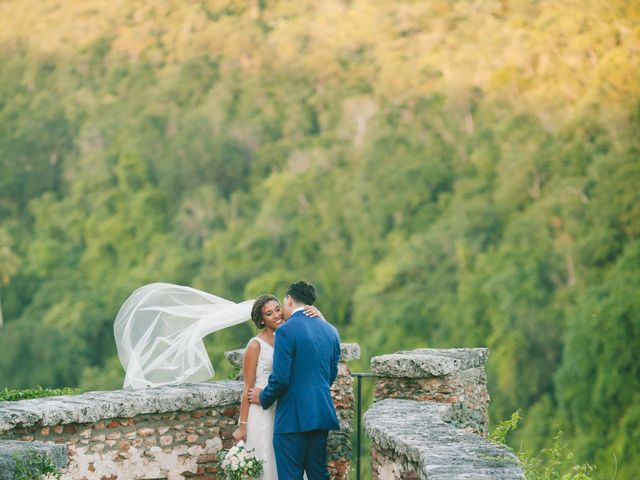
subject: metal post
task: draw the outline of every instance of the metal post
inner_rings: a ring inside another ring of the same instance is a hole
[[[362,395],[361,393],[362,383],[361,381],[363,377],[376,377],[376,375],[371,373],[351,373],[351,376],[357,378],[357,400],[356,411],[357,421],[356,444],[356,479],[360,480],[361,472],[361,416],[361,399]]]

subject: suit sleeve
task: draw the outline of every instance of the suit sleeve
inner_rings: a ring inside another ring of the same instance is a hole
[[[338,373],[338,365],[340,358],[341,352],[340,339],[338,334],[336,331],[334,350],[330,370],[330,385],[334,383]]]
[[[276,331],[274,347],[273,368],[272,372],[269,378],[268,384],[260,394],[260,401],[263,409],[268,409],[286,390],[289,384],[292,364],[295,351],[295,345],[293,340],[285,330],[281,328]]]

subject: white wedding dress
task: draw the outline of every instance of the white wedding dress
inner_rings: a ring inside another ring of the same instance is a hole
[[[207,380],[213,376],[214,371],[202,339],[212,333],[250,320],[253,300],[236,303],[190,287],[165,283],[153,283],[138,288],[130,295],[121,307],[114,323],[114,333],[119,358],[126,374],[123,388],[139,389]],[[258,405],[250,404],[247,422],[247,445],[255,449],[256,457],[265,461],[261,480],[278,480],[273,445],[273,435],[276,403],[266,410]],[[273,347],[257,336],[252,339],[260,343],[260,351],[257,366],[255,387],[266,388],[273,363]]]
[[[277,402],[265,411],[260,405],[250,404],[247,420],[246,446],[255,449],[255,453],[256,457],[264,461],[263,468],[263,475],[258,479],[263,480],[278,480],[273,444],[273,435],[276,405]],[[260,345],[260,350],[256,370],[256,374],[255,387],[263,389],[267,386],[269,376],[272,372],[273,360],[273,347],[264,340],[256,336],[249,341],[257,341]]]

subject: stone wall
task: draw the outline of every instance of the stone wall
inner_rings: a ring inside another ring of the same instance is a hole
[[[525,479],[518,460],[509,449],[489,443],[483,436],[488,430],[488,396],[484,366],[488,353],[487,349],[421,349],[376,357],[371,359],[371,370],[378,376],[374,393],[376,401],[365,414],[365,431],[372,440],[372,471],[374,480],[426,479],[430,480],[495,479],[499,480]]]
[[[387,399],[376,403],[365,413],[365,431],[372,440],[372,480],[464,480],[525,480],[517,458],[509,449],[489,443],[484,437],[456,427],[451,418],[451,405],[416,401]]]
[[[126,479],[211,480],[216,479],[216,452],[233,444],[232,433],[237,425],[242,384],[238,381],[219,381],[133,391],[91,392],[84,394],[0,403],[0,460],[12,448],[23,448],[26,444],[7,441],[31,442],[35,446],[46,444],[66,447],[68,462],[61,478],[65,480],[122,480]],[[350,457],[350,437],[353,412],[353,394],[350,374],[345,361],[359,356],[359,346],[351,344],[343,346],[343,355],[339,368],[339,376],[333,388],[333,396],[341,421],[342,430],[332,434],[329,455],[332,479],[339,480],[347,479]]]
[[[488,357],[488,348],[473,348],[471,349],[423,349],[373,357],[371,361],[371,371],[378,376],[374,394],[376,400],[388,398],[410,399],[420,401],[429,401],[455,405],[455,411],[459,425],[477,433],[486,434],[488,429],[488,407],[490,399],[487,387],[484,365]]]
[[[66,445],[68,454],[68,465],[61,478],[70,480],[163,479],[175,480],[188,478],[202,480],[216,478],[215,453],[223,447],[229,447],[232,442],[231,434],[236,427],[242,385],[238,382],[214,382],[132,391],[92,392],[79,395],[46,398],[3,403],[0,407],[0,440],[33,441]]]

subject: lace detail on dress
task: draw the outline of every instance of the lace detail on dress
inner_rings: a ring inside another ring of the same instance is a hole
[[[256,336],[254,339],[258,341],[261,347],[256,370],[256,375],[255,386],[261,388],[267,387],[268,379],[273,367],[273,347],[264,340]]]
[[[272,405],[269,409],[265,410],[260,405],[250,404],[247,422],[247,446],[255,449],[255,453],[257,457],[265,461],[263,474],[258,480],[278,480],[273,445],[273,433],[276,404]],[[256,368],[256,376],[255,387],[264,388],[268,383],[268,378],[272,371],[273,361],[273,348],[264,340],[258,337],[254,337],[251,341],[255,340],[259,342],[261,347]]]

